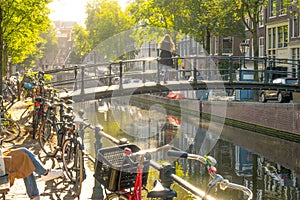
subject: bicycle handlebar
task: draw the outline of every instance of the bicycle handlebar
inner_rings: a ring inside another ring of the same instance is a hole
[[[248,195],[248,200],[250,200],[253,198],[253,194],[251,190],[245,186],[229,182],[229,180],[225,179],[219,174],[216,173],[217,170],[216,170],[215,166],[217,163],[215,159],[213,157],[209,156],[202,156],[194,154],[190,154],[186,152],[179,151],[169,150],[167,154],[169,156],[183,158],[200,161],[200,162],[206,166],[209,174],[213,179],[210,181],[206,189],[205,194],[203,198],[204,198],[208,195],[210,191],[215,185],[219,184],[220,188],[223,190],[229,188],[237,190],[242,191]]]

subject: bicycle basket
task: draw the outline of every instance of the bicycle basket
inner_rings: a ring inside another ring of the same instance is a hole
[[[118,191],[134,187],[136,177],[138,162],[133,164],[126,163],[124,157],[123,152],[126,147],[130,148],[133,153],[137,152],[141,149],[135,145],[131,144],[124,144],[126,145],[115,146],[117,147],[103,148],[98,151],[94,177],[98,181],[107,189],[111,191]],[[150,157],[145,158],[143,165],[143,172],[142,179],[143,185],[146,185],[148,176],[148,172],[150,163]]]

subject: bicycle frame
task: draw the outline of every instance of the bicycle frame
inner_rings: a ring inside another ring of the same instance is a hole
[[[189,154],[189,153],[171,150],[168,150],[168,155],[173,157],[184,158],[198,161],[205,165],[209,174],[212,178],[207,187],[203,197],[201,198],[206,199],[210,191],[215,185],[219,184],[220,188],[223,190],[230,188],[241,191],[247,194],[248,196],[248,200],[250,200],[253,198],[253,194],[251,190],[245,186],[229,182],[229,180],[225,179],[219,174],[216,173],[217,170],[216,170],[215,166],[217,162],[216,161],[213,157],[209,156],[202,156],[194,154]]]

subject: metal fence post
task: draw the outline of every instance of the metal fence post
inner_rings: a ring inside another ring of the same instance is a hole
[[[193,79],[194,77],[193,83],[197,83],[197,68],[196,67],[197,63],[195,58],[193,61]]]
[[[146,82],[145,77],[145,61],[144,59],[142,64],[143,70],[142,68],[143,72],[143,77],[142,82],[145,83]]]
[[[119,83],[119,89],[122,89],[123,88],[122,84],[123,80],[122,82],[123,77],[122,79],[123,73],[123,63],[121,60],[119,63],[119,72],[120,76]]]
[[[232,74],[233,70],[233,66],[231,65],[233,65],[232,58],[230,55],[229,60],[229,82],[232,83],[233,82],[233,78]]]
[[[176,77],[176,81],[179,81],[178,66],[178,57],[177,55],[175,59],[175,63]]]
[[[113,85],[112,84],[112,76],[111,78],[112,74],[112,64],[110,64],[109,67],[109,86]]]
[[[267,75],[267,57],[264,57],[264,83],[266,84],[268,82]]]
[[[159,53],[159,49],[157,49],[157,84],[160,84],[160,70],[161,72],[160,67],[161,67],[159,63],[160,62]]]
[[[84,86],[85,88],[84,83],[84,79],[85,67],[83,66],[81,66],[81,80],[82,78],[81,83],[81,94],[84,94]]]

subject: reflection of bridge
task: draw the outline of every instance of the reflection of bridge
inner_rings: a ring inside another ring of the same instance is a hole
[[[63,96],[73,97],[90,94],[94,94],[95,98],[111,97],[113,95],[125,95],[149,93],[172,91],[201,90],[214,89],[262,90],[270,89],[300,92],[300,81],[295,85],[290,85],[274,84],[270,83],[274,78],[287,76],[300,78],[299,74],[300,70],[295,70],[295,65],[293,60],[285,62],[286,68],[282,72],[274,65],[275,61],[263,59],[260,61],[252,58],[242,61],[240,57],[205,57],[187,57],[181,58],[177,57],[173,58],[177,61],[175,67],[169,69],[169,80],[167,84],[161,84],[162,74],[159,70],[158,58],[139,59],[89,65],[83,65],[77,68],[74,67],[58,70],[47,71],[46,73],[55,74],[53,85],[57,87],[65,87],[74,90],[74,91]],[[253,81],[255,75],[259,76],[259,81]],[[77,69],[78,75],[75,80],[74,73]],[[254,64],[258,65],[258,70],[253,69]],[[178,63],[185,63],[185,66],[178,66]],[[293,67],[292,72],[289,72],[289,66]],[[247,68],[245,68],[245,62],[247,62]],[[189,60],[190,66],[186,65]],[[217,64],[223,62],[222,66]],[[300,65],[296,65],[299,69]],[[187,81],[189,77],[191,81]]]

